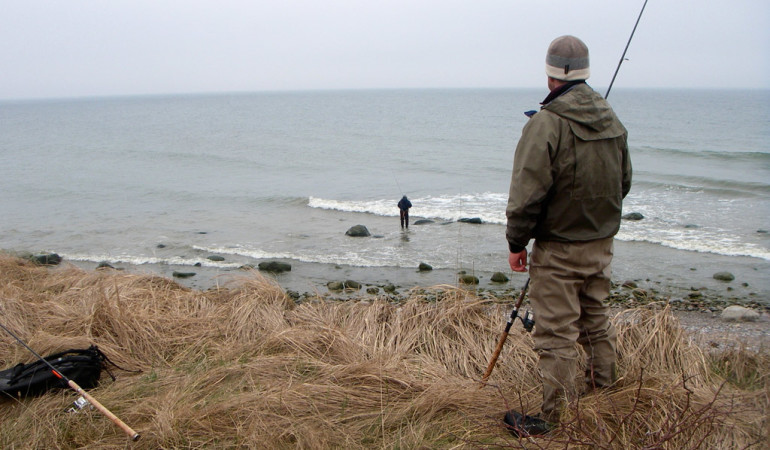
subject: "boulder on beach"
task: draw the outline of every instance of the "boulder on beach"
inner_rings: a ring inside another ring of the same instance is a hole
[[[340,291],[344,289],[344,283],[340,281],[331,281],[327,283],[327,288],[331,291]]]
[[[714,278],[715,280],[724,281],[732,281],[735,279],[735,275],[734,275],[729,272],[718,272],[714,274]]]
[[[500,272],[496,272],[491,276],[490,280],[493,282],[498,283],[505,283],[509,281],[509,279],[504,273]]]
[[[418,271],[422,272],[427,271],[432,271],[433,269],[434,268],[430,265],[426,263],[421,262],[418,267]]]
[[[352,280],[347,280],[345,281],[331,281],[327,283],[327,288],[331,291],[354,290],[358,290],[361,288],[361,284],[359,282]]]
[[[262,262],[258,264],[258,269],[264,271],[275,273],[280,273],[284,272],[291,271],[291,264],[286,263],[277,261],[270,261],[266,262]]]
[[[472,275],[466,274],[460,274],[459,277],[459,282],[462,284],[471,285],[475,285],[479,284],[479,280],[478,277]]]
[[[481,218],[476,217],[474,218],[462,218],[458,220],[458,222],[476,224],[481,224],[483,223],[481,219]]]
[[[735,278],[733,274],[729,272],[723,271],[722,272],[718,272],[714,274],[713,273],[713,278],[717,280],[728,282],[733,281]]]
[[[44,254],[32,255],[31,258],[32,261],[40,265],[59,265],[62,259],[59,254],[53,253],[46,253]]]
[[[628,220],[637,221],[644,219],[644,217],[641,213],[635,212],[633,212],[622,216],[622,219]]]
[[[353,280],[346,280],[344,283],[345,290],[346,289],[359,290],[361,287],[361,283],[358,282]]]
[[[172,276],[176,278],[188,278],[196,275],[196,273],[194,272],[185,272],[173,271]]]
[[[212,261],[219,262],[224,261],[225,259],[224,257],[217,255],[210,255],[212,256],[208,256],[207,259]]]
[[[366,237],[371,236],[371,234],[365,225],[355,225],[346,231],[346,236],[357,237]]]
[[[725,321],[733,321],[740,322],[755,321],[759,319],[760,315],[757,311],[737,305],[731,305],[723,310],[721,314],[721,319]]]
[[[419,225],[435,223],[433,220],[427,219],[420,219],[418,220],[413,222],[413,225]]]

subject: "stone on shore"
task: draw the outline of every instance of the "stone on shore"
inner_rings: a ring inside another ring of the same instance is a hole
[[[196,273],[194,272],[186,272],[172,271],[172,276],[176,278],[188,278],[196,275]]]
[[[735,278],[733,274],[729,272],[724,271],[722,272],[718,272],[713,275],[713,278],[717,280],[728,282],[733,281]]]
[[[421,225],[435,223],[433,220],[427,219],[420,219],[414,222],[413,221],[413,225]]]
[[[357,237],[366,237],[371,236],[371,234],[365,225],[355,225],[346,231],[346,236]]]
[[[493,282],[498,283],[505,283],[509,281],[509,279],[506,275],[501,272],[496,272],[491,276],[490,280]]]
[[[270,261],[266,262],[262,262],[258,264],[258,269],[264,271],[275,273],[280,273],[284,272],[291,271],[291,264],[286,263],[277,261]]]
[[[423,272],[428,271],[432,271],[433,269],[434,268],[430,265],[426,263],[423,263],[421,262],[418,267],[418,271]]]
[[[361,283],[358,282],[353,280],[345,280],[344,285],[345,289],[349,289],[358,290],[361,288]]]
[[[344,283],[340,281],[331,281],[327,283],[327,288],[331,291],[340,291],[344,289]]]
[[[210,255],[212,256],[208,256],[207,259],[212,261],[219,262],[224,261],[225,259],[224,257],[217,255]]]
[[[327,283],[327,288],[331,291],[354,290],[358,290],[361,288],[361,284],[359,282],[352,280],[347,280],[343,282],[341,281],[331,281]]]
[[[752,321],[757,321],[761,315],[757,311],[737,305],[731,305],[724,309],[721,314],[721,319],[725,321],[745,322]]]
[[[481,218],[476,217],[474,218],[462,218],[458,220],[458,222],[476,224],[481,224],[483,223]]]
[[[644,219],[644,216],[640,213],[636,212],[632,212],[622,216],[622,219],[635,221],[639,221]]]
[[[46,254],[32,255],[30,259],[34,262],[40,265],[57,265],[61,263],[62,258],[58,254],[54,253],[44,253]]]
[[[471,285],[475,285],[479,284],[479,280],[478,277],[472,275],[466,274],[460,274],[459,277],[459,282],[462,284]]]

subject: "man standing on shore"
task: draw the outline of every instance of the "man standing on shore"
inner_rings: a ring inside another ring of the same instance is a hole
[[[509,410],[504,420],[518,436],[544,434],[558,424],[566,403],[578,397],[578,388],[575,384],[579,355],[576,343],[582,346],[588,357],[585,379],[589,389],[610,386],[616,379],[616,332],[608,316],[608,308],[603,301],[609,296],[613,239],[620,226],[622,201],[630,189],[632,172],[627,143],[627,132],[607,102],[584,81],[589,77],[589,56],[587,46],[575,36],[562,36],[551,42],[546,55],[547,82],[550,92],[542,103],[541,110],[532,116],[524,128],[516,149],[508,202],[506,236],[510,252],[509,265],[513,271],[527,272],[527,243],[534,238],[530,267],[530,299],[536,322],[533,338],[539,358],[539,370],[543,385],[543,401],[540,416],[530,416]]]
[[[406,195],[404,195],[397,205],[400,211],[400,220],[402,229],[407,228],[408,230],[409,224],[409,210],[412,206],[411,202],[408,199]]]

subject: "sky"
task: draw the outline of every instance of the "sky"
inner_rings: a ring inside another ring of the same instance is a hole
[[[0,0],[0,99],[52,98],[289,90],[424,88],[545,88],[544,59],[549,42],[560,35],[571,34],[579,37],[589,46],[592,75],[588,82],[597,88],[608,86],[642,7],[644,0],[201,0]],[[770,2],[764,0],[649,0],[612,88],[770,88]]]

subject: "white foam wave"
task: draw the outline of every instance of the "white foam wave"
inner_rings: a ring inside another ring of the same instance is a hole
[[[310,252],[304,253],[282,252],[267,251],[260,249],[255,249],[240,247],[229,247],[225,248],[215,247],[196,247],[193,248],[204,251],[222,254],[228,254],[247,257],[257,260],[276,259],[294,260],[307,263],[340,264],[361,267],[378,267],[399,266],[403,262],[384,257],[385,255],[382,251],[378,252],[375,257],[366,257],[367,252],[349,251],[343,251],[334,253],[326,251],[319,253],[314,253]]]
[[[71,254],[63,253],[62,257],[73,261],[90,262],[105,262],[111,264],[152,265],[151,264],[191,266],[198,264],[205,267],[230,268],[238,268],[243,264],[219,261],[212,261],[205,258],[166,257],[135,255],[79,254]]]
[[[641,233],[621,228],[616,236],[617,240],[627,241],[646,242],[660,245],[674,249],[704,253],[710,253],[728,256],[738,256],[758,258],[770,261],[770,251],[756,244],[741,242],[737,239],[724,236],[715,236],[710,233],[687,233],[683,231],[671,231],[667,232],[659,230],[655,233]]]
[[[455,221],[463,218],[480,218],[484,223],[505,224],[505,208],[507,200],[507,194],[484,192],[486,193],[433,196],[429,196],[410,199],[413,205],[410,211],[411,216],[451,221]],[[308,206],[314,208],[351,212],[365,213],[389,217],[398,215],[397,203],[398,199],[354,200],[338,200],[309,197]]]

